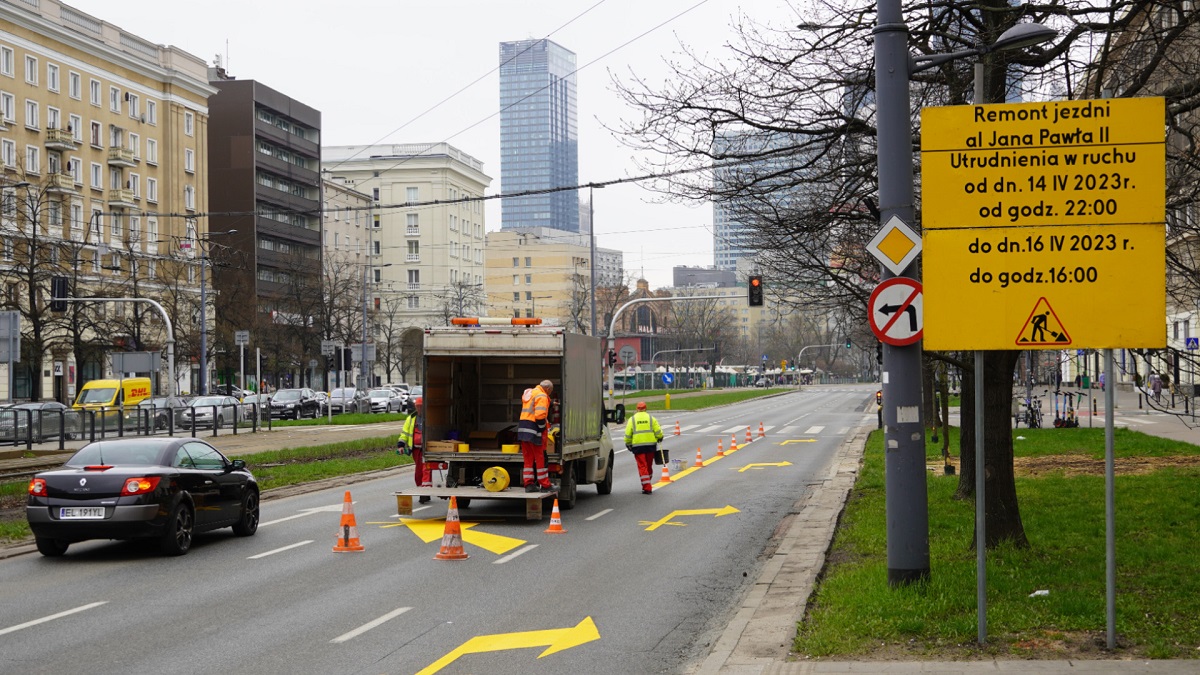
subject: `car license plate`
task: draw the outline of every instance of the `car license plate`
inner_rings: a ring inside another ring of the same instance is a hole
[[[69,519],[104,519],[104,507],[64,507],[60,509],[60,519],[64,520]]]

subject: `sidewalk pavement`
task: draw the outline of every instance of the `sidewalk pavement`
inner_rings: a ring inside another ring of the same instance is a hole
[[[1059,675],[1087,673],[1127,673],[1169,675],[1200,674],[1200,660],[1039,660],[997,659],[964,661],[787,661],[798,623],[802,620],[831,543],[842,509],[858,475],[866,437],[876,425],[867,423],[853,431],[841,445],[823,482],[800,499],[793,507],[794,516],[773,555],[766,562],[757,580],[742,599],[728,625],[699,666],[689,671],[695,675],[800,675],[834,673],[886,673],[942,675],[988,673],[1030,673]],[[1200,445],[1200,428],[1192,424],[1190,414],[1182,418],[1182,402],[1177,400],[1176,414],[1138,406],[1138,392],[1117,392],[1114,425]],[[1089,406],[1079,424],[1085,428],[1090,423],[1103,429],[1104,394],[1098,390],[1097,415],[1092,419]],[[1043,399],[1043,426],[1050,426],[1054,417],[1052,404]],[[952,424],[957,423],[957,413],[951,411]],[[1170,402],[1166,396],[1160,408]]]

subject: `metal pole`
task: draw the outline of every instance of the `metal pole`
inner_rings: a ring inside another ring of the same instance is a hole
[[[591,321],[590,324],[590,335],[596,336],[597,326],[596,287],[597,286],[596,271],[596,239],[594,231],[594,185],[589,185],[589,210],[590,268]]]
[[[263,391],[260,368],[261,368],[261,359],[260,348],[256,348],[256,379],[255,383],[256,387],[256,392],[260,395],[264,393]]]
[[[1115,503],[1114,402],[1114,375],[1113,354],[1111,349],[1104,349],[1106,385],[1104,391],[1106,418],[1105,423],[1105,504],[1106,526],[1106,606],[1107,628],[1107,646],[1111,650],[1116,648],[1115,617],[1116,577],[1115,544]]]
[[[243,392],[246,390],[245,375],[245,367],[244,352],[245,354],[244,344],[239,344],[239,365],[241,377],[241,388]]]
[[[200,284],[201,306],[200,329],[200,370],[198,380],[198,395],[207,395],[207,299],[205,273],[206,261],[206,248],[201,244]]]
[[[977,608],[978,642],[981,646],[986,643],[987,635],[986,562],[986,525],[984,427],[984,352],[980,350],[974,353],[975,363],[974,403],[975,413],[975,508],[977,587]]]
[[[902,347],[885,345],[883,352],[882,385],[884,399],[888,581],[891,586],[927,581],[930,575],[927,480],[925,462],[925,437],[921,399],[921,344]],[[900,0],[877,0],[878,14],[874,37],[877,114],[878,192],[881,225],[893,217],[912,224],[914,199],[912,133],[910,118],[908,31],[903,19]],[[903,271],[908,278],[919,279],[919,269],[913,264]],[[881,279],[894,276],[888,269],[881,268]]]
[[[362,335],[360,357],[360,367],[359,388],[366,389],[366,383],[367,351],[366,347],[367,341],[367,317],[368,313],[367,282],[369,267],[369,263],[364,268],[362,296],[363,294]],[[370,240],[370,234],[369,232],[368,243]]]

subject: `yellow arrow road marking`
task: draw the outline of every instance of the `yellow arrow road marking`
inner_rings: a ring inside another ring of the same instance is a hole
[[[778,445],[787,445],[793,443],[807,443],[816,442],[817,439],[811,438],[804,439],[791,439],[780,442]]]
[[[738,472],[744,472],[750,469],[758,469],[766,467],[775,467],[792,466],[791,462],[783,461],[784,462],[770,463],[756,463],[748,464],[738,469]]]
[[[433,675],[464,655],[544,646],[548,647],[536,658],[540,658],[601,638],[593,619],[589,616],[573,627],[522,632],[496,634],[473,637],[441,658],[417,673],[417,675]]]
[[[693,515],[711,515],[718,517],[741,512],[731,505],[727,505],[718,509],[703,509],[681,510],[673,511],[665,517],[652,523],[645,531],[653,531],[666,524],[676,524],[671,522],[676,516]]]
[[[526,543],[527,541],[472,529],[479,523],[461,522],[460,526],[464,543],[469,543],[499,555],[506,553]],[[424,542],[429,543],[441,540],[445,530],[445,519],[413,519],[401,518],[399,523],[387,523],[383,527],[394,527],[405,526]]]

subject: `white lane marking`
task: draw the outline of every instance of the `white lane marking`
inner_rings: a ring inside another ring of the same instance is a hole
[[[825,426],[812,426],[803,433],[809,435],[815,435],[819,434],[824,430]]]
[[[724,434],[731,434],[739,432],[744,431],[745,427],[743,426],[737,426],[731,427],[726,429],[721,432]]]
[[[701,434],[706,434],[711,433],[719,429],[721,425],[713,425],[712,426],[704,427],[697,432]]]
[[[330,641],[332,643],[340,643],[345,642],[358,636],[412,609],[411,607],[401,607],[336,638]]]
[[[773,425],[765,425],[763,428],[764,433],[770,431],[776,427]]]
[[[585,518],[586,521],[592,521],[597,519],[613,511],[615,509],[609,508],[597,513],[589,517]]]
[[[306,509],[302,509],[299,513],[270,521],[260,522],[259,527],[262,527],[303,517],[309,516],[317,513],[340,512],[343,508],[343,502],[338,504]]]
[[[689,431],[696,428],[700,426],[701,425],[693,424],[691,425],[685,425],[681,426],[681,432],[684,432]]]
[[[793,426],[785,426],[781,428],[780,433],[783,435],[788,435],[796,433],[797,427]]]
[[[527,552],[537,547],[536,543],[521,548],[507,555],[497,559],[493,564],[502,564],[507,562],[526,552]]]
[[[264,557],[296,548],[313,542],[313,540],[306,540],[286,546],[248,557],[251,560],[264,558]]]
[[[0,630],[0,635],[3,635],[34,626],[94,608],[105,604],[109,601],[99,601],[61,612],[41,618]]]
[[[837,435],[844,435],[848,433],[850,429],[850,427],[842,427],[838,429]]]

